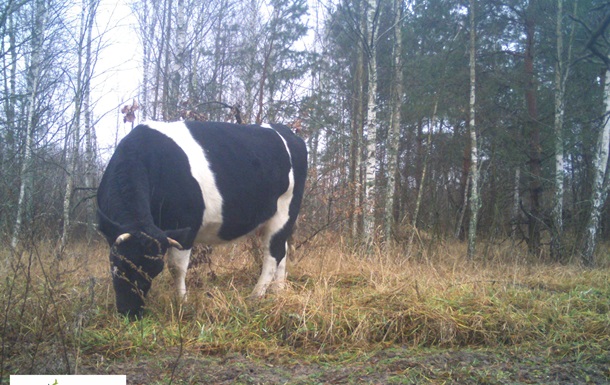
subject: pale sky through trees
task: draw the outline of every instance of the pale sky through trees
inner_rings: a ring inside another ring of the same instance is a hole
[[[137,20],[129,5],[129,0],[102,0],[97,15],[97,24],[100,35],[106,31],[103,43],[104,47],[99,57],[96,67],[92,87],[93,100],[97,102],[94,106],[94,117],[99,120],[96,126],[100,155],[107,160],[110,156],[117,142],[131,130],[131,123],[123,123],[123,117],[120,111],[121,106],[127,104],[131,105],[134,98],[138,99],[138,91],[142,78],[142,50],[141,43],[137,30]],[[309,11],[305,21],[309,28],[307,36],[297,43],[297,49],[302,50],[312,49],[313,39],[313,29],[316,22],[314,19],[317,6],[314,1],[309,1]],[[136,124],[141,121],[140,110],[136,114]]]
[[[138,88],[141,81],[141,63],[139,59],[142,51],[140,41],[136,32],[136,20],[130,8],[125,0],[120,0],[116,2],[112,0],[102,0],[97,15],[97,24],[99,33],[103,34],[105,30],[104,45],[96,66],[92,87],[92,98],[95,102],[94,111],[95,120],[100,119],[96,125],[97,135],[100,154],[105,159],[109,158],[114,148],[116,138],[120,140],[131,128],[131,124],[123,123],[120,107],[125,104],[131,104],[133,98],[137,96]]]

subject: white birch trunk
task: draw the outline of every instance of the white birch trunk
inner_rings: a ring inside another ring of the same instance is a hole
[[[377,171],[376,145],[377,141],[377,103],[376,96],[377,90],[376,31],[377,24],[375,18],[377,7],[376,0],[368,0],[367,18],[368,30],[368,95],[367,112],[366,135],[366,156],[365,189],[364,226],[366,240],[369,244],[375,237],[375,231],[374,227],[375,219],[375,199],[376,193],[375,178]]]
[[[89,189],[93,189],[95,185],[95,165],[96,153],[92,111],[91,106],[91,79],[93,71],[92,56],[92,45],[93,25],[99,2],[99,0],[89,0],[88,18],[87,27],[87,36],[84,71],[84,98],[83,103],[85,138],[85,186]],[[95,208],[93,200],[89,199],[86,206],[87,218],[87,234],[89,238],[95,231]]]
[[[151,59],[149,56],[149,46],[156,19],[153,17],[150,25],[141,25],[141,34],[144,36],[142,40],[142,64],[143,72],[142,83],[140,91],[140,95],[142,108],[141,112],[143,121],[148,120],[149,108],[150,108],[148,96],[149,90],[148,86],[149,80],[149,63]],[[144,22],[149,21],[149,0],[143,0],[143,18]]]
[[[164,36],[162,36],[160,51],[157,55],[159,58],[159,64],[157,76],[157,80],[162,89],[161,99],[161,103],[163,120],[168,121],[173,120],[176,109],[173,104],[172,93],[173,70],[172,72],[173,53],[172,46],[173,48],[172,32],[175,30],[172,24],[173,0],[167,0],[163,10],[164,30]],[[163,59],[163,65],[160,64]]]
[[[554,114],[555,154],[554,196],[553,198],[552,219],[551,245],[550,249],[552,259],[557,261],[561,259],[561,240],[563,229],[562,212],[563,214],[564,176],[563,172],[564,164],[563,131],[564,103],[564,85],[563,78],[564,66],[562,62],[563,52],[563,35],[562,31],[563,5],[563,0],[557,0],[558,7],[556,25],[557,45],[556,49],[557,55],[557,60],[555,68],[555,94],[554,103],[555,110]]]
[[[594,253],[597,243],[597,234],[602,210],[607,196],[608,188],[608,183],[604,183],[606,173],[608,158],[608,148],[610,141],[610,69],[607,69],[605,76],[604,99],[605,109],[604,123],[599,133],[595,158],[593,163],[594,167],[594,178],[592,190],[591,204],[591,208],[585,231],[581,257],[583,265],[592,267],[594,264]]]
[[[564,198],[564,159],[563,130],[565,110],[565,93],[566,85],[570,72],[570,63],[572,59],[572,51],[575,28],[571,29],[565,61],[563,60],[564,54],[563,31],[562,23],[563,19],[563,0],[558,0],[558,6],[556,27],[557,43],[557,61],[555,71],[555,111],[554,122],[555,144],[555,185],[552,214],[552,219],[553,227],[551,235],[551,255],[553,259],[557,261],[562,258],[561,240],[563,235],[563,219],[562,221]],[[576,14],[578,2],[576,0],[572,14]]]
[[[35,24],[32,32],[32,49],[30,67],[28,70],[28,100],[25,133],[24,151],[20,173],[21,178],[19,196],[16,219],[11,240],[11,245],[14,249],[17,245],[21,236],[22,227],[29,204],[33,178],[31,166],[32,151],[37,98],[38,88],[42,68],[42,52],[44,40],[44,33],[46,14],[46,9],[45,0],[38,0],[35,5]]]
[[[186,47],[185,5],[183,0],[177,0],[176,13],[175,44],[168,50],[168,54],[175,52],[170,63],[170,76],[168,106],[170,120],[178,119],[180,111],[181,93],[180,88],[183,77],[185,63],[184,63]]]
[[[67,138],[65,152],[68,163],[67,168],[66,185],[63,202],[63,226],[60,247],[62,249],[66,246],[71,226],[71,220],[70,215],[72,198],[79,151],[80,131],[83,94],[83,54],[85,50],[85,44],[88,18],[86,15],[88,7],[86,3],[87,0],[82,0],[80,27],[77,44],[77,64],[76,83],[74,99],[74,114],[70,130],[66,134]]]
[[[471,161],[470,172],[470,218],[468,234],[468,247],[467,256],[470,260],[474,257],[476,242],[476,234],[478,218],[478,212],[481,204],[480,201],[478,185],[479,181],[478,152],[476,129],[475,122],[476,82],[476,73],[475,69],[476,61],[476,46],[475,13],[475,0],[470,0],[470,94],[470,116],[469,125],[471,152],[470,161]]]
[[[402,1],[398,0],[394,0],[394,10],[395,14],[394,25],[394,51],[393,55],[394,63],[394,74],[393,79],[394,85],[393,94],[391,124],[391,128],[388,134],[387,143],[388,160],[387,171],[388,179],[386,191],[384,223],[384,239],[391,240],[395,226],[393,213],[395,196],[396,171],[398,166],[398,156],[399,134],[401,119],[402,96],[403,90],[402,85],[403,81],[402,72],[402,30],[401,26],[402,14]]]

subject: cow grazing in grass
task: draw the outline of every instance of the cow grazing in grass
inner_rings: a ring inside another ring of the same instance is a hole
[[[177,122],[171,123],[149,122],[136,127],[120,142],[105,171],[97,194],[99,227],[110,245],[110,261],[117,308],[120,313],[138,317],[142,315],[145,297],[153,280],[164,268],[164,254],[168,252],[168,267],[173,277],[178,295],[186,295],[185,277],[192,247],[196,243],[216,244],[231,241],[260,229],[263,238],[264,256],[262,272],[252,293],[252,297],[262,297],[271,283],[280,289],[285,285],[287,241],[297,218],[303,195],[307,169],[307,151],[304,142],[284,125],[243,125],[207,122]]]

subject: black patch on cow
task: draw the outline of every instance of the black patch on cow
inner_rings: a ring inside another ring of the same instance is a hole
[[[201,225],[204,205],[199,185],[192,176],[187,156],[175,142],[166,136],[145,126],[137,126],[121,141],[107,167],[98,190],[98,203],[100,211],[109,219],[119,224],[124,232],[133,232],[142,231],[160,240],[166,237],[165,231],[170,231],[185,248],[190,248]]]
[[[245,126],[223,123],[211,123],[187,122],[187,126],[195,139],[205,150],[205,154],[215,178],[217,187],[223,199],[223,223],[218,234],[220,238],[228,241],[252,232],[257,226],[271,218],[277,210],[277,200],[288,189],[289,183],[288,175],[291,167],[291,162],[285,146],[278,133],[271,129],[253,125]]]

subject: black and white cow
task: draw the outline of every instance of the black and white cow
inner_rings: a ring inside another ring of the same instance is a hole
[[[264,255],[262,273],[252,293],[253,297],[262,297],[272,282],[280,289],[285,285],[287,241],[295,224],[302,200],[307,170],[307,150],[303,141],[284,125],[239,125],[227,123],[177,122],[169,123],[150,122],[137,126],[120,142],[105,171],[97,193],[99,225],[111,248],[110,259],[117,309],[120,313],[138,317],[142,315],[145,297],[151,286],[152,279],[164,268],[164,253],[168,252],[168,267],[173,277],[178,295],[186,295],[185,277],[192,246],[196,243],[216,244],[234,240],[259,229],[263,237]]]

